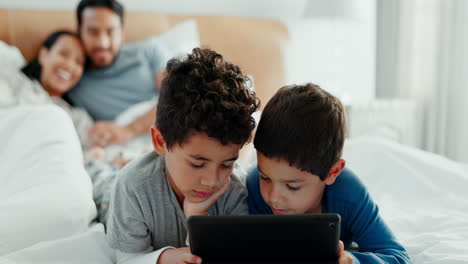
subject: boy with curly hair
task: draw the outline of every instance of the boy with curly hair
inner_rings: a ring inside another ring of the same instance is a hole
[[[237,66],[225,61],[221,55],[211,50],[197,48],[185,59],[173,59],[168,62],[166,68],[167,76],[163,79],[157,109],[157,122],[151,129],[151,134],[154,150],[131,162],[120,171],[111,201],[107,226],[107,235],[110,245],[117,250],[118,263],[201,263],[201,258],[192,254],[186,244],[187,233],[186,218],[192,215],[235,215],[248,214],[247,195],[245,188],[233,173],[233,167],[242,146],[249,141],[256,123],[251,115],[259,108],[259,100],[248,86],[248,79]]]

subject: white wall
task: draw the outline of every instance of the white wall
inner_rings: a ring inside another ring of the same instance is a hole
[[[296,83],[313,82],[331,91],[346,101],[359,101],[372,99],[375,95],[375,48],[376,0],[222,0],[121,0],[127,10],[150,10],[165,13],[229,15],[271,18],[285,22],[289,29],[291,36],[287,74],[289,83]],[[16,8],[71,9],[75,8],[79,0],[1,0],[0,7]]]
[[[291,81],[299,83],[310,81],[315,83],[337,95],[346,103],[371,100],[375,97],[375,62],[376,36],[375,32],[376,10],[376,4],[374,0],[359,0],[354,2],[352,9],[347,11],[344,16],[338,16],[302,19],[298,19],[287,22],[291,33],[290,59],[289,64],[295,67],[289,67],[288,76]]]

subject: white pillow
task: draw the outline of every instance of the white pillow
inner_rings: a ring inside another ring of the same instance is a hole
[[[91,181],[83,166],[83,156],[80,144],[72,122],[69,116],[59,107],[51,104],[45,105],[25,105],[0,109],[0,187],[0,256],[5,254],[31,246],[39,242],[53,240],[84,232],[96,215],[96,209],[92,197],[92,186]]]
[[[25,65],[25,60],[19,49],[13,46],[11,46],[0,40],[0,59],[1,57],[0,64],[2,66],[6,66],[10,68],[11,69],[19,69]]]
[[[194,20],[187,20],[176,25],[169,30],[157,36],[151,38],[164,46],[169,58],[177,57],[185,55],[188,53],[191,53],[192,49],[196,47],[200,47],[200,43],[199,34],[196,21]]]

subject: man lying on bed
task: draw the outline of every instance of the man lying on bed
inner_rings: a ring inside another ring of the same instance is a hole
[[[73,105],[84,108],[97,121],[89,133],[94,145],[105,146],[116,143],[123,143],[137,136],[148,132],[155,119],[155,107],[126,126],[118,126],[112,122],[121,113],[133,105],[157,97],[162,71],[166,62],[165,53],[161,47],[154,42],[144,42],[137,44],[122,45],[124,34],[123,24],[124,10],[122,5],[114,0],[81,0],[76,10],[78,29],[87,57],[86,68],[81,79],[74,89],[65,96]]]

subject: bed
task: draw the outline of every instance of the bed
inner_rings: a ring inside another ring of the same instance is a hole
[[[103,226],[92,221],[96,214],[92,198],[91,183],[83,168],[82,155],[77,136],[67,115],[57,107],[48,105],[0,108],[0,253],[0,264],[53,263],[115,263],[114,251],[108,247],[105,239]],[[468,184],[467,167],[442,157],[379,138],[363,137],[347,140],[344,155],[348,166],[360,176],[379,205],[383,217],[407,249],[414,263],[438,263],[445,264],[468,263],[468,195],[465,189]],[[153,13],[137,12],[126,16],[128,41],[137,41],[153,36],[161,36],[171,42],[171,30],[188,20],[195,24],[199,43],[219,51],[228,59],[240,65],[255,80],[255,88],[263,103],[285,82],[285,52],[288,40],[288,32],[283,24],[269,20],[233,17],[199,16],[179,16]],[[18,47],[26,59],[31,58],[43,37],[59,25],[70,29],[74,28],[74,13],[70,11],[0,9],[0,40]],[[244,167],[255,166],[253,147],[249,145],[244,149],[241,162]],[[118,122],[126,123],[133,113],[125,113]]]
[[[468,185],[468,171],[467,166],[447,159],[440,156],[380,138],[363,137],[350,140],[346,143],[344,155],[349,167],[355,171],[361,178],[378,204],[383,217],[408,251],[413,263],[449,264],[462,263],[468,263],[468,193],[466,189]]]

